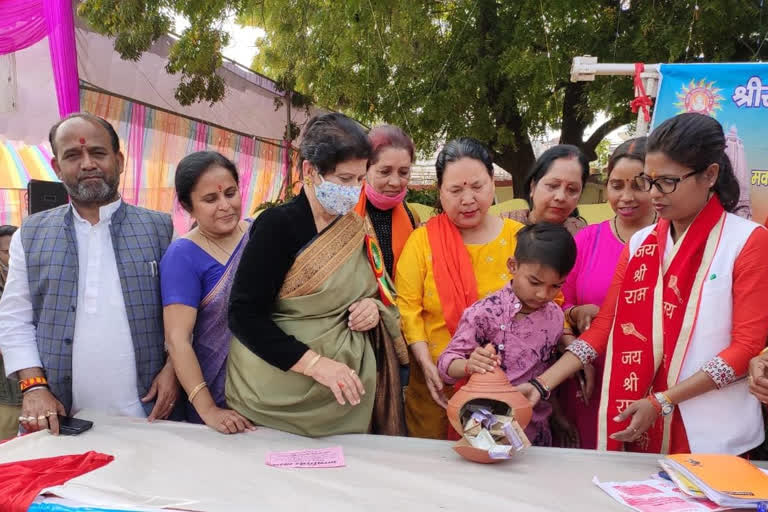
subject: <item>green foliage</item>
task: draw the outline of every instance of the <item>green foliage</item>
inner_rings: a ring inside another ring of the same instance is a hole
[[[85,0],[79,10],[97,29],[117,37],[116,46],[125,58],[137,58],[169,21],[162,13],[172,10],[185,14],[192,23],[172,52],[169,70],[183,73],[178,95],[185,101],[213,101],[223,93],[214,71],[226,36],[217,29],[223,16],[235,14],[241,23],[258,26],[267,32],[254,63],[255,69],[274,78],[283,90],[301,91],[290,99],[306,105],[310,100],[345,112],[370,125],[385,122],[401,125],[415,140],[419,149],[430,153],[441,139],[467,135],[478,138],[491,148],[498,164],[514,175],[516,188],[534,158],[530,139],[550,128],[561,129],[561,141],[580,145],[594,160],[598,144],[609,131],[632,120],[628,105],[633,93],[630,77],[597,78],[594,82],[570,83],[570,69],[573,56],[594,55],[602,62],[691,62],[744,61],[768,58],[768,44],[761,44],[768,22],[761,24],[760,3],[753,0],[699,0],[697,11],[692,3],[675,0],[633,1],[628,11],[620,11],[618,0],[429,0],[422,2],[398,0],[150,0]],[[610,119],[586,140],[585,130],[602,110]]]
[[[436,207],[439,194],[436,186],[431,186],[427,188],[417,189],[409,189],[407,193],[405,201],[408,203],[419,203],[427,206]]]
[[[229,35],[221,29],[221,23],[227,15],[236,15],[242,11],[244,2],[224,0],[84,0],[78,7],[78,14],[86,18],[93,28],[104,34],[115,38],[115,49],[124,59],[138,60],[160,36],[173,30],[173,13],[183,14],[191,23],[171,48],[166,70],[170,73],[182,75],[174,97],[184,106],[204,100],[212,104],[222,99],[226,91],[224,80],[215,72],[222,64],[221,50],[229,43]]]
[[[607,167],[611,154],[610,141],[607,139],[603,139],[597,146],[595,150],[597,156],[597,160],[592,163],[592,168],[596,170],[599,173],[603,173]]]

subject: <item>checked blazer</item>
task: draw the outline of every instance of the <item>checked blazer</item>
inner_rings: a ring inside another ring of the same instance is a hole
[[[51,391],[69,412],[72,405],[72,350],[78,294],[78,250],[71,205],[66,205],[29,216],[23,223],[20,232],[25,254],[38,350]],[[159,274],[159,263],[172,238],[172,223],[169,215],[122,203],[111,219],[110,232],[136,358],[138,396],[144,396],[166,361]],[[104,350],[109,350],[110,335],[104,333]],[[148,415],[155,403],[142,404]]]

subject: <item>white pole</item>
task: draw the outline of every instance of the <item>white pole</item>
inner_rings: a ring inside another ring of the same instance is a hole
[[[596,76],[633,76],[635,72],[635,63],[609,63],[601,64],[597,62],[597,57],[587,56],[574,57],[571,70],[571,82],[588,81],[594,81]],[[659,64],[645,64],[641,76],[646,91],[646,95],[652,98],[656,97],[657,90],[660,77],[659,70]],[[646,135],[648,131],[648,124],[645,120],[643,109],[639,109],[636,125],[636,135],[641,136]]]
[[[658,73],[652,72],[654,73],[642,73],[641,75],[647,96],[652,98],[656,96],[656,92],[658,84]],[[642,108],[638,110],[638,115],[636,127],[636,136],[645,136],[648,132],[648,122],[646,122],[644,113]]]
[[[595,76],[632,76],[635,72],[635,67],[634,63],[597,63],[597,57],[587,56],[582,56],[573,58],[571,73],[571,82],[584,81],[594,81]],[[658,76],[659,64],[646,64],[644,67],[644,72]]]
[[[0,112],[14,112],[16,109],[17,95],[16,76],[15,54],[11,53],[0,56]]]

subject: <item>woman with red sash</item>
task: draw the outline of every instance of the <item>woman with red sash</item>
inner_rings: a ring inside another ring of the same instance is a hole
[[[511,278],[506,261],[515,253],[516,233],[523,227],[521,223],[487,214],[494,197],[493,169],[491,157],[486,149],[475,139],[463,138],[448,142],[437,157],[436,168],[442,213],[414,231],[408,240],[397,264],[396,277],[397,302],[402,318],[403,333],[417,363],[411,365],[411,373],[405,396],[405,414],[409,435],[415,437],[444,439],[449,431],[445,409],[445,394],[451,394],[444,386],[435,363],[450,341],[464,310],[479,299],[504,287]]]
[[[639,187],[649,191],[659,222],[634,234],[623,252],[605,302],[590,328],[569,346],[560,361],[521,389],[533,403],[600,354],[605,354],[606,361],[598,420],[598,449],[635,451],[653,453],[680,453],[695,452],[742,454],[763,443],[764,431],[760,403],[749,392],[745,376],[750,359],[760,353],[768,334],[768,311],[762,303],[768,293],[768,266],[761,262],[768,251],[768,229],[730,213],[738,204],[739,188],[725,150],[725,138],[720,123],[706,115],[685,113],[663,122],[648,138],[644,173],[637,178]]]

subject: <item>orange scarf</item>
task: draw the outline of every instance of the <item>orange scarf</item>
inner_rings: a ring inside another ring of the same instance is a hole
[[[407,241],[414,228],[405,206],[401,203],[396,206],[392,211],[392,248],[394,260],[393,267],[393,274],[395,274],[398,260]],[[364,183],[361,193],[359,201],[354,210],[364,219],[367,215],[366,209],[367,201],[365,191],[366,183]]]
[[[432,218],[427,222],[426,227],[432,254],[433,275],[440,300],[446,325],[452,337],[455,332],[464,310],[478,300],[478,285],[470,257],[459,231],[450,219],[443,213]]]
[[[432,254],[433,275],[448,331],[453,336],[457,328],[464,310],[478,300],[478,285],[470,257],[459,231],[444,213],[430,219],[426,225],[427,232]],[[462,438],[449,423],[445,439],[456,440]],[[454,391],[458,391],[469,380],[465,378],[458,381],[454,386]]]
[[[621,450],[622,445],[608,436],[626,428],[630,420],[620,423],[612,420],[631,403],[655,392],[663,392],[677,382],[684,358],[693,333],[702,289],[718,244],[725,217],[725,212],[718,198],[714,195],[677,244],[665,270],[664,256],[671,222],[662,219],[637,250],[629,262],[618,298],[614,324],[607,357],[609,364],[604,375],[604,391],[600,409],[598,446],[604,446],[609,450]],[[623,447],[627,450],[651,453],[688,453],[689,447],[680,411],[677,407],[671,416],[661,417],[636,441]]]

